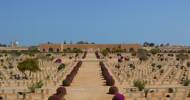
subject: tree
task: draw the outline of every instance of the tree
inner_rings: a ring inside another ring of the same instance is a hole
[[[143,45],[145,47],[146,47],[150,44],[148,42],[144,42]]]
[[[73,43],[71,39],[70,44],[74,44]]]
[[[151,47],[154,47],[156,45],[153,43],[149,43],[150,48]]]
[[[25,76],[27,79],[27,76],[25,72],[28,71],[29,71],[31,76],[31,72],[34,72],[40,71],[40,69],[38,64],[38,60],[36,59],[28,59],[22,62],[18,63],[17,67],[19,71],[21,71]]]
[[[67,44],[66,40],[64,40],[64,44]]]
[[[161,42],[160,47],[163,47],[165,45],[162,43]]]
[[[146,61],[148,58],[147,54],[148,56],[148,52],[147,51],[143,49],[139,49],[137,52],[137,54],[139,58],[140,61]]]
[[[77,53],[82,53],[83,51],[81,49],[77,48],[73,48],[72,52]]]
[[[101,52],[103,56],[107,56],[109,54],[109,50],[107,49],[103,49]]]
[[[166,46],[170,46],[170,44],[168,43],[166,43]]]
[[[0,43],[0,47],[7,47],[7,45],[5,44]]]
[[[88,44],[88,42],[83,41],[79,41],[75,44]]]

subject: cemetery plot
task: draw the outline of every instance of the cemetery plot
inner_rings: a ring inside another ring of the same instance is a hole
[[[189,86],[188,86],[190,82],[189,80],[190,78],[189,73],[190,69],[190,65],[189,54],[187,53],[164,53],[150,54],[152,53],[141,54],[135,53],[137,54],[129,53],[110,53],[105,57],[106,61],[106,65],[111,69],[111,71],[114,75],[122,88],[122,91],[126,94],[126,98],[128,98],[132,100],[138,99],[142,100],[145,99],[145,94],[147,93],[146,99],[150,100],[154,100],[152,98],[158,99],[158,98],[162,99],[166,99],[168,98],[176,100],[183,100],[180,98],[189,98],[190,94]],[[139,81],[137,85],[135,85],[135,81]],[[144,89],[140,90],[138,90],[142,87]],[[179,92],[178,90],[182,91],[184,92]]]
[[[41,53],[37,53],[34,55],[22,54],[2,53],[1,52],[0,61],[0,98],[3,98],[3,100],[19,100],[25,98],[25,100],[47,100],[47,99],[56,89],[56,87],[60,85],[65,76],[72,68],[76,64],[75,59],[80,58],[82,58],[83,54],[69,53]]]

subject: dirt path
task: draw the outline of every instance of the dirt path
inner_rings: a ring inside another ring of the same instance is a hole
[[[109,87],[105,86],[104,85],[104,80],[102,80],[100,67],[99,66],[99,62],[97,61],[88,61],[88,59],[93,60],[91,59],[96,59],[95,54],[93,53],[89,53],[87,56],[86,61],[84,61],[78,73],[70,87],[67,88],[67,92],[68,94],[66,96],[66,100],[111,100],[112,96],[107,94]]]

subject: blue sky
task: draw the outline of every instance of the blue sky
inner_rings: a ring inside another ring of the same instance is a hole
[[[124,0],[0,0],[0,43],[8,43],[12,40],[17,40],[24,45],[28,45],[42,43],[49,41],[57,43],[61,43],[65,40],[75,42],[81,40],[99,43],[142,43],[146,41],[158,43],[162,43],[181,44],[190,45],[190,4],[190,0]]]

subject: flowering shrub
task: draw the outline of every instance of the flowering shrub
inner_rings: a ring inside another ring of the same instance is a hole
[[[103,62],[100,62],[101,69],[102,73],[103,76],[106,81],[106,85],[111,86],[113,86],[115,84],[115,80],[113,78],[110,74],[108,70],[105,66]]]
[[[109,94],[116,94],[118,92],[118,88],[114,86],[111,86],[109,89]]]
[[[67,75],[65,79],[64,81],[63,79],[62,85],[65,86],[70,86],[70,85],[72,82],[78,71],[82,64],[82,61],[79,61],[76,65],[72,70],[70,73],[70,74]]]
[[[87,54],[87,52],[85,51],[83,56],[82,59],[85,59]]]
[[[100,59],[100,56],[97,50],[95,53],[97,59]]]
[[[56,58],[55,63],[61,63],[63,61],[61,59],[57,59]]]

